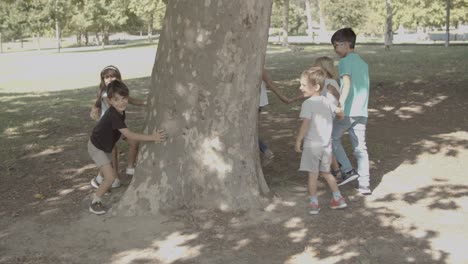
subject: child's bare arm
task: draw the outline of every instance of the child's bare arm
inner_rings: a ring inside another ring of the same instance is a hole
[[[327,87],[328,91],[335,97],[338,102],[340,98],[340,95],[338,91],[335,87],[336,86],[334,86],[330,84],[328,84]]]
[[[351,83],[351,79],[350,75],[343,75],[342,79],[343,83],[342,85],[342,89],[339,101],[341,106],[344,106],[347,98],[348,97]]]
[[[95,105],[93,105],[91,109],[90,116],[93,120],[98,121],[100,117],[100,115],[101,109]]]
[[[304,118],[300,127],[298,134],[296,138],[295,147],[295,151],[300,153],[301,151],[302,153],[302,142],[309,127],[311,119]]]
[[[281,94],[276,86],[271,79],[267,71],[265,70],[263,70],[262,75],[262,80],[266,83],[266,87],[270,90],[283,102],[287,104],[291,103],[293,101],[287,97]]]
[[[146,105],[146,101],[134,98],[129,96],[128,99],[129,104],[135,105],[138,106],[142,106]]]
[[[166,138],[166,134],[164,130],[159,130],[152,134],[147,135],[145,134],[136,133],[131,131],[127,128],[122,128],[124,129],[119,129],[119,130],[123,135],[129,139],[137,141],[150,141],[161,142],[165,140]]]
[[[341,120],[342,119],[344,118],[344,112],[342,108],[338,107],[337,107],[335,111],[335,112],[337,119]]]
[[[292,103],[299,100],[304,99],[304,95],[302,94],[299,95],[291,99],[290,98],[288,104],[291,103]]]

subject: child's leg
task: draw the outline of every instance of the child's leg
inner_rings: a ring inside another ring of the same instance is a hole
[[[330,207],[332,209],[340,209],[348,207],[338,188],[337,183],[335,178],[331,173],[327,172],[320,172],[320,176],[322,176],[327,182],[327,183],[332,191],[332,193],[333,199],[331,200]]]
[[[317,191],[317,185],[318,173],[315,173],[309,172],[308,179],[309,202],[309,214],[315,215],[319,213],[320,209],[318,202]]]
[[[102,182],[99,186],[95,193],[95,197],[97,197],[100,201],[100,199],[106,192],[110,190],[112,184],[116,177],[115,171],[111,164],[106,164],[101,167],[100,170],[104,178]]]
[[[320,172],[320,176],[324,178],[326,181],[328,185],[332,191],[333,192],[339,192],[338,186],[337,185],[336,180],[331,173],[327,172]]]
[[[339,175],[341,171],[340,170],[340,166],[336,159],[334,155],[332,155],[331,158],[331,167],[330,165],[332,175],[336,177],[336,176],[340,177],[342,175]]]
[[[115,173],[116,177],[116,179],[119,179],[120,181],[119,174],[119,155],[117,146],[113,146],[115,147],[112,150],[112,167]]]
[[[349,130],[349,137],[350,137],[353,149],[353,153],[356,158],[357,162],[357,171],[360,176],[358,179],[360,186],[365,187],[369,187],[370,178],[369,167],[369,159],[367,150],[366,139],[365,135],[366,131],[367,118],[363,117],[359,117],[357,118],[353,118],[353,126]]]
[[[127,138],[126,140],[129,146],[128,161],[127,170],[127,174],[129,174],[133,175],[133,171],[136,161],[138,153],[139,146],[139,142],[134,140],[129,139]],[[132,173],[128,173],[129,171],[130,168]]]
[[[309,172],[308,179],[308,186],[309,196],[313,197],[317,197],[317,185],[318,173]]]
[[[268,148],[266,144],[260,139],[258,139],[259,146],[259,150],[260,148],[261,153],[265,153],[265,152]]]
[[[351,122],[349,117],[346,117],[342,120],[334,120],[332,134],[332,142],[333,154],[335,155],[336,159],[341,165],[341,171],[345,173],[351,171],[353,168],[342,145],[341,139],[343,135],[351,126]]]

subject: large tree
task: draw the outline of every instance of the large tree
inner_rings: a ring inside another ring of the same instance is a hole
[[[160,128],[166,129],[168,136],[167,142],[162,144],[145,144],[141,147],[135,176],[119,204],[118,211],[127,215],[142,214],[155,214],[164,209],[187,207],[195,208],[199,207],[226,210],[257,208],[263,204],[264,198],[269,192],[259,163],[257,130],[257,122],[260,78],[265,56],[271,7],[271,1],[245,0],[241,1],[223,0],[170,0],[168,4],[163,28],[152,75],[151,88],[148,98],[145,132],[150,133]]]

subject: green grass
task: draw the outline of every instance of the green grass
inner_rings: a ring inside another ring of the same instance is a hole
[[[74,86],[84,88],[59,91],[48,91],[44,85],[48,79],[55,79],[52,71],[50,77],[41,75],[44,82],[40,82],[42,92],[14,93],[23,87],[10,87],[6,90],[0,89],[0,153],[2,160],[1,166],[7,173],[15,162],[29,155],[38,155],[63,149],[72,149],[86,141],[94,123],[88,116],[90,106],[94,99],[96,86],[80,85],[80,74],[73,73]],[[386,51],[379,45],[359,45],[356,49],[369,64],[372,90],[378,96],[381,89],[395,89],[402,84],[404,89],[411,89],[413,84],[423,84],[443,90],[454,89],[462,91],[464,87],[445,87],[444,84],[456,80],[458,84],[466,84],[468,80],[468,50],[466,46],[456,46],[452,47],[407,45],[393,47],[391,51]],[[312,45],[297,53],[293,53],[287,48],[276,46],[269,46],[266,62],[266,67],[274,80],[285,95],[292,97],[298,93],[299,75],[305,69],[311,66],[317,56],[330,56],[338,60],[330,45]],[[134,96],[142,99],[148,91],[150,78],[133,78],[131,74],[122,73]],[[282,104],[274,95],[270,94],[270,104],[267,111],[278,113],[297,111],[301,103],[289,105]],[[138,118],[129,118],[129,126],[137,129],[142,127],[143,113],[130,108]],[[0,60],[0,68],[7,69],[9,65],[2,65],[6,60]],[[107,51],[93,53],[99,61],[100,55]],[[396,101],[400,100],[397,89],[394,95]],[[372,98],[371,105],[377,105],[376,101]],[[148,49],[148,53],[155,52],[155,49]],[[135,74],[148,69],[139,69]],[[125,49],[119,51],[125,53],[130,49]],[[67,80],[67,74],[60,77]]]
[[[369,65],[371,89],[376,91],[384,87],[410,83],[426,83],[430,85],[455,80],[467,83],[468,79],[468,46],[461,45],[449,47],[425,45],[405,45],[393,46],[390,51],[385,51],[381,45],[357,45],[355,51],[360,54]],[[339,59],[332,49],[331,45],[316,45],[312,46],[305,46],[304,50],[298,53],[291,52],[289,48],[284,48],[280,46],[273,46],[268,49],[266,61],[266,67],[269,71],[273,79],[287,96],[292,97],[298,93],[299,79],[301,72],[311,66],[316,58],[322,56],[328,56],[335,59],[336,66]],[[280,103],[272,94],[269,99],[276,105],[272,110],[281,112],[298,109],[296,105],[288,106]]]

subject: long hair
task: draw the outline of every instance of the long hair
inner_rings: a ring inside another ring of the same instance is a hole
[[[326,73],[328,78],[331,79],[336,79],[338,78],[336,68],[334,65],[334,60],[329,57],[323,56],[325,57],[320,57],[316,58],[315,62],[314,62],[313,66],[317,67],[321,67]]]
[[[109,65],[104,68],[100,73],[100,83],[99,88],[97,94],[97,99],[95,105],[96,107],[101,108],[101,103],[102,95],[107,89],[104,79],[107,77],[114,77],[118,80],[122,80],[121,74],[118,68],[112,65]]]

